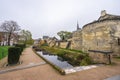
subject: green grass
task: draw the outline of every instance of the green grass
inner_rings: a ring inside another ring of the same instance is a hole
[[[114,58],[119,59],[120,59],[120,56]]]
[[[82,51],[78,50],[67,49],[59,48],[44,46],[39,47],[42,49],[43,49],[51,54],[53,54],[57,55],[61,57],[67,61],[74,66],[79,65],[86,65],[91,64],[91,60],[88,54]]]
[[[9,46],[0,46],[0,60],[8,55],[8,50]]]
[[[61,48],[59,49],[70,51],[78,53],[83,53],[81,54],[87,53],[82,51],[83,50],[79,50],[69,49]]]
[[[71,53],[82,54],[86,53],[80,50],[67,49],[63,48],[58,48],[45,46],[41,46],[40,48],[42,48],[48,51],[53,54],[57,54],[64,51]]]

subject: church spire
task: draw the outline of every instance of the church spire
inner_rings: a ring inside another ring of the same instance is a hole
[[[79,24],[77,20],[77,30],[81,29],[79,28]]]

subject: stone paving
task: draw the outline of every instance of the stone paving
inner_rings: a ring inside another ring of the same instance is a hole
[[[8,72],[10,72],[20,70],[30,68],[42,65],[46,64],[46,62],[41,62],[39,63],[35,63],[37,64],[31,63],[29,65],[17,67],[9,69],[1,70],[0,73],[1,74]]]
[[[68,74],[81,71],[90,69],[95,68],[100,66],[104,66],[101,64],[102,65],[99,64],[97,65],[95,65],[83,66],[76,67],[65,69],[64,68],[65,74]]]
[[[120,75],[118,75],[114,76],[103,80],[120,80]]]
[[[15,69],[19,67],[19,68],[22,67],[28,66],[31,65],[35,65],[43,63],[45,63],[45,61],[40,58],[35,54],[34,53],[31,48],[26,48],[23,52],[21,56],[20,57],[20,63],[22,64],[19,64],[11,66],[6,66],[7,64],[7,57],[0,61],[0,70],[5,70],[10,69],[8,70],[13,69],[15,68]]]

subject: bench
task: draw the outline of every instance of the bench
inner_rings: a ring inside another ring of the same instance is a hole
[[[110,54],[114,53],[112,52],[114,51],[106,51],[94,50],[87,50],[90,52],[99,53],[104,54],[109,57],[107,57],[108,59],[110,65],[111,63],[111,59]]]

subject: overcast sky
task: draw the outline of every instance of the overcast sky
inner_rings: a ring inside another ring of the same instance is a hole
[[[116,15],[120,15],[120,0],[0,0],[0,23],[4,21],[5,20],[13,20],[17,22],[21,27],[23,29],[25,29],[31,31],[33,38],[39,38],[43,36],[44,35],[52,36],[56,36],[58,31],[64,30],[65,31],[72,31],[76,30],[77,23],[77,19],[81,28],[84,25],[97,19],[100,15],[101,10],[106,10],[107,12],[108,13]]]

